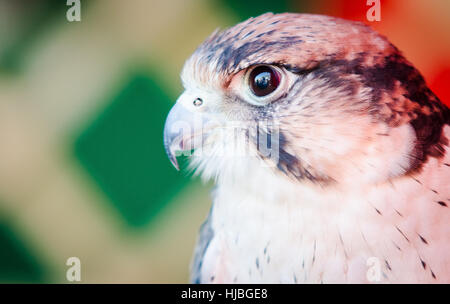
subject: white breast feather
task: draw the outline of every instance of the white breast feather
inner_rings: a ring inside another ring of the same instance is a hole
[[[419,175],[396,178],[389,182],[369,187],[354,187],[347,191],[340,189],[323,189],[290,182],[274,174],[270,168],[263,167],[255,160],[240,163],[240,171],[233,170],[234,178],[220,180],[216,191],[211,218],[214,236],[204,256],[201,276],[203,281],[228,283],[239,282],[289,283],[300,282],[368,282],[369,261],[379,261],[381,277],[379,283],[439,282],[450,283],[450,208],[439,203],[450,205],[450,166],[450,152],[447,146],[445,159],[430,158]],[[445,126],[446,137],[450,139],[450,126]],[[240,178],[246,178],[245,183],[235,183]]]

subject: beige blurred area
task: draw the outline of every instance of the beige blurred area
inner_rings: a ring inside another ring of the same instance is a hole
[[[0,75],[0,213],[12,226],[37,256],[50,270],[49,282],[66,282],[66,259],[72,256],[80,257],[82,265],[82,283],[182,283],[188,281],[188,268],[198,228],[206,215],[210,205],[209,188],[196,183],[189,184],[174,200],[183,200],[166,208],[151,225],[130,234],[123,220],[83,169],[71,157],[72,135],[86,125],[104,106],[105,96],[124,80],[123,67],[136,63],[161,70],[161,81],[176,92],[181,90],[178,74],[185,60],[198,44],[219,25],[224,25],[227,17],[205,0],[145,1],[100,0],[90,3],[88,9],[82,9],[82,22],[56,21],[51,28],[46,29],[27,52],[23,70],[16,75]],[[1,41],[6,43],[19,25],[14,18],[14,6],[3,0],[0,4],[1,24],[6,24],[11,30],[0,29]]]

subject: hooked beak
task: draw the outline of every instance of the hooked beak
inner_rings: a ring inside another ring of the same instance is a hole
[[[179,166],[176,157],[179,156],[177,152],[191,151],[200,145],[199,140],[203,136],[197,136],[202,134],[202,127],[205,120],[202,114],[191,111],[178,101],[172,108],[167,116],[164,128],[164,146],[167,156],[174,167],[179,171]]]

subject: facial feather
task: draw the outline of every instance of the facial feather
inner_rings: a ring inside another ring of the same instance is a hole
[[[304,14],[274,14],[269,13],[249,20],[224,31],[216,31],[198,48],[186,63],[182,73],[183,82],[187,88],[214,92],[215,96],[208,101],[225,124],[230,121],[239,121],[243,125],[238,140],[231,143],[230,134],[217,135],[204,142],[203,148],[210,151],[208,158],[197,153],[193,164],[207,177],[218,177],[232,168],[245,170],[248,159],[214,157],[218,142],[226,143],[228,150],[238,149],[247,141],[252,142],[256,158],[274,168],[276,172],[297,180],[317,183],[321,185],[341,183],[357,180],[372,183],[382,181],[419,170],[429,157],[441,157],[448,141],[442,134],[443,125],[450,123],[449,109],[430,91],[421,75],[387,39],[363,24],[330,17]],[[245,71],[251,67],[260,64],[268,64],[280,67],[293,79],[278,100],[262,106],[255,106],[248,103],[239,92]],[[274,127],[264,130],[268,134],[277,136],[278,159],[269,159],[258,153],[257,140],[248,134],[259,132],[261,122]]]

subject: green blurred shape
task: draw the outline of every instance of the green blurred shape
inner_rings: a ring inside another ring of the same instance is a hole
[[[131,226],[137,227],[147,224],[185,185],[189,179],[172,167],[165,154],[163,146],[163,128],[166,116],[175,98],[170,98],[166,91],[156,82],[157,74],[149,75],[142,73],[136,73],[129,81],[116,97],[109,102],[107,108],[97,118],[81,135],[75,143],[76,156],[102,189],[109,197],[112,204],[116,207]]]
[[[242,0],[215,0],[224,6],[227,6],[242,20],[246,19],[250,17],[255,17],[261,14],[268,12],[278,13],[289,12],[293,12],[294,8],[298,8],[298,3],[304,1],[282,0]]]
[[[44,280],[44,275],[43,268],[37,261],[17,235],[3,222],[0,222],[0,282],[9,283],[42,283]]]

